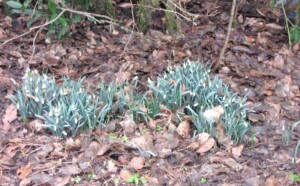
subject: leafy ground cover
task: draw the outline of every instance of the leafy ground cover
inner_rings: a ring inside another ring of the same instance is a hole
[[[107,83],[114,82],[119,85],[137,78],[136,86],[128,85],[123,90],[128,96],[135,97],[139,94],[129,95],[130,91],[145,93],[148,89],[148,78],[155,82],[163,79],[168,67],[178,65],[187,60],[205,62],[207,66],[217,61],[226,36],[229,12],[225,11],[226,3],[211,9],[220,12],[211,17],[203,17],[197,26],[183,25],[181,37],[169,36],[160,27],[160,20],[155,20],[145,36],[128,33],[110,25],[92,25],[88,23],[74,27],[73,36],[62,40],[49,39],[43,40],[43,31],[35,39],[35,45],[32,44],[34,35],[23,37],[0,48],[0,88],[1,100],[0,150],[1,184],[7,185],[181,185],[299,185],[300,167],[299,154],[295,153],[295,148],[299,139],[300,125],[296,125],[291,132],[292,125],[300,119],[300,59],[300,43],[293,44],[292,49],[287,46],[287,35],[283,24],[264,18],[241,12],[235,27],[232,31],[224,62],[216,73],[210,75],[212,79],[217,76],[230,86],[232,90],[243,96],[247,94],[247,102],[254,110],[246,115],[252,127],[249,135],[243,143],[238,144],[220,133],[218,142],[205,132],[193,139],[193,127],[190,122],[191,118],[178,122],[175,114],[167,109],[162,109],[163,116],[137,120],[133,120],[132,114],[135,109],[145,109],[135,105],[130,105],[120,110],[122,102],[118,102],[113,106],[114,112],[123,113],[121,117],[111,117],[105,128],[97,128],[90,132],[64,138],[51,135],[51,132],[39,126],[43,121],[39,119],[31,119],[26,123],[17,113],[17,108],[8,97],[15,92],[11,77],[20,83],[28,66],[33,69],[53,75],[58,84],[63,84],[65,75],[75,80],[81,77],[86,77],[81,84],[88,85],[93,89],[100,89],[100,81]],[[2,41],[21,34],[24,30],[28,17],[24,16],[12,19],[0,13],[0,37]],[[204,12],[214,4],[207,2],[195,7],[193,11]],[[262,13],[266,8],[262,5],[257,7]],[[173,79],[167,79],[171,84]]]

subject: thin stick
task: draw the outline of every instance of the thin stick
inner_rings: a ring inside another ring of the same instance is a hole
[[[131,40],[135,26],[136,26],[135,18],[134,17],[134,13],[132,0],[130,0],[131,6],[131,11],[133,22],[132,31],[128,39],[128,40],[125,45],[123,52],[124,54],[126,52],[128,45]]]
[[[234,15],[235,14],[236,0],[233,0],[231,11],[230,19],[228,24],[227,33],[226,39],[223,47],[220,54],[218,61],[213,68],[212,71],[215,72],[216,70],[222,62],[224,57],[225,51],[226,51],[229,40],[230,35],[232,27]]]

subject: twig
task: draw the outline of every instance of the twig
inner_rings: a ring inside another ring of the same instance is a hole
[[[38,36],[42,29],[42,26],[36,33],[33,40],[33,44],[32,53],[28,62],[28,65],[32,60],[36,50],[35,43],[37,36]]]
[[[110,24],[115,25],[128,32],[130,32],[132,31],[124,27],[117,23],[117,21],[107,16],[93,13],[86,12],[75,10],[69,8],[57,7],[60,9],[63,11],[64,11],[68,12],[73,13],[84,16],[91,19],[96,22],[100,24],[106,23]],[[97,17],[102,18],[102,20],[94,19]],[[108,20],[105,20],[106,19]]]
[[[29,34],[33,31],[37,29],[43,28],[44,27],[54,22],[60,18],[64,13],[65,11],[63,10],[59,15],[50,21],[38,26],[32,27],[29,29],[30,30],[22,34],[9,39],[3,42],[0,46],[0,47],[12,41],[25,36]]]
[[[222,62],[224,57],[225,51],[226,51],[229,40],[230,35],[232,27],[234,15],[235,14],[236,0],[233,0],[231,11],[230,19],[228,24],[227,33],[226,39],[223,47],[220,54],[218,61],[215,65],[212,70],[212,72],[215,72],[216,70]]]
[[[288,19],[284,5],[284,4],[283,0],[281,0],[281,3],[285,19],[286,27],[288,34],[289,48],[290,50],[292,46],[291,39],[291,34],[289,28],[289,24],[288,23],[289,19]]]
[[[134,28],[136,27],[136,21],[135,23],[134,13],[133,6],[131,6],[131,11],[133,22],[134,26],[133,24],[132,30],[127,42],[126,43],[124,47],[123,53],[126,52],[127,48],[128,45],[132,37]],[[133,5],[132,2],[132,0],[130,0],[131,5]]]

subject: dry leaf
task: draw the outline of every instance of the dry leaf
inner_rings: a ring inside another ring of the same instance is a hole
[[[237,172],[242,170],[243,168],[243,166],[235,161],[234,159],[230,158],[227,159],[226,160],[225,158],[224,163],[233,170]]]
[[[81,172],[80,168],[76,165],[66,165],[66,166],[59,169],[59,173],[61,173],[63,175],[70,176],[78,174]]]
[[[126,133],[134,133],[136,127],[136,123],[128,116],[129,117],[125,117],[124,120],[120,122],[120,124],[123,129]]]
[[[97,156],[101,156],[107,152],[111,147],[111,144],[105,144],[101,145],[101,146],[97,154]]]
[[[120,71],[116,73],[115,74],[117,78],[116,79],[116,85],[119,86],[120,86],[124,83],[130,79],[131,75],[131,73],[126,71],[127,72],[121,71]]]
[[[132,4],[131,3],[127,3],[125,2],[117,5],[122,8],[127,8],[132,6]]]
[[[15,105],[14,104],[10,104],[6,109],[6,111],[4,115],[2,120],[3,124],[3,129],[4,131],[8,131],[11,127],[10,125],[12,121],[14,121],[17,117],[17,109]]]
[[[201,146],[203,144],[209,139],[210,135],[211,134],[206,133],[201,133],[197,135],[197,140]]]
[[[238,146],[232,148],[232,154],[234,158],[236,158],[240,157],[244,147],[244,145],[242,144]]]
[[[22,180],[26,178],[30,175],[32,171],[32,167],[30,163],[28,163],[25,167],[21,167],[21,168],[17,170],[18,178]]]
[[[275,178],[273,174],[272,176],[271,176],[266,180],[265,185],[266,186],[279,186],[280,184],[278,180],[278,179]]]
[[[129,171],[125,169],[122,169],[120,172],[120,176],[122,180],[127,181],[131,176],[132,178],[132,173]]]
[[[204,153],[209,151],[215,144],[215,140],[211,137],[206,141],[198,148],[196,152],[200,154],[200,155],[204,155]]]
[[[218,121],[221,115],[224,114],[224,108],[220,105],[215,107],[214,107],[211,109],[206,110],[203,114],[207,121],[214,123],[214,122]]]
[[[177,133],[180,135],[184,138],[189,138],[190,136],[190,125],[188,121],[185,120],[181,122],[177,128]]]
[[[143,157],[133,157],[129,163],[129,166],[132,166],[135,170],[139,170],[143,168],[145,160]]]
[[[249,37],[245,36],[245,40],[249,43],[251,43],[255,42],[255,38],[251,37]]]
[[[155,130],[157,125],[157,121],[152,119],[153,118],[148,117],[149,120],[148,125],[151,129]]]

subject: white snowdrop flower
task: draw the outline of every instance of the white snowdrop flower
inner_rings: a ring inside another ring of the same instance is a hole
[[[245,127],[248,127],[248,123],[246,122],[243,123]]]
[[[49,116],[52,117],[53,115],[53,113],[51,109],[49,112]]]
[[[38,74],[38,71],[35,69],[33,72],[33,74]]]
[[[196,103],[192,106],[196,107],[200,104],[198,103]]]
[[[72,103],[70,106],[71,111],[72,110],[75,110],[76,109],[75,104]]]
[[[55,119],[55,124],[57,124],[59,123],[59,118],[57,116]],[[56,126],[57,125],[55,125],[55,126]]]
[[[20,106],[18,102],[16,106],[19,111]]]
[[[138,80],[138,76],[135,76],[133,79],[133,81],[137,81]]]
[[[78,123],[78,117],[76,116],[74,120],[75,123]]]
[[[163,97],[163,99],[166,99],[166,93]]]
[[[38,94],[39,92],[39,90],[37,86],[35,89],[35,93]]]
[[[47,88],[46,84],[42,83],[42,89],[46,89]]]
[[[17,82],[12,78],[9,79],[13,82],[14,85],[17,85]]]
[[[26,79],[29,81],[27,82],[32,82],[34,80],[32,79],[34,78],[30,77]]]
[[[55,125],[54,124],[53,130],[56,131],[57,130],[57,126]]]
[[[63,94],[64,92],[62,87],[59,91],[60,96],[61,95],[65,95]]]
[[[56,92],[53,92],[52,96],[55,97],[56,96]]]
[[[60,108],[59,107],[55,107],[54,110],[54,114],[55,116],[59,116],[60,110]]]
[[[65,136],[67,136],[67,133],[64,131],[62,131],[62,134]]]

